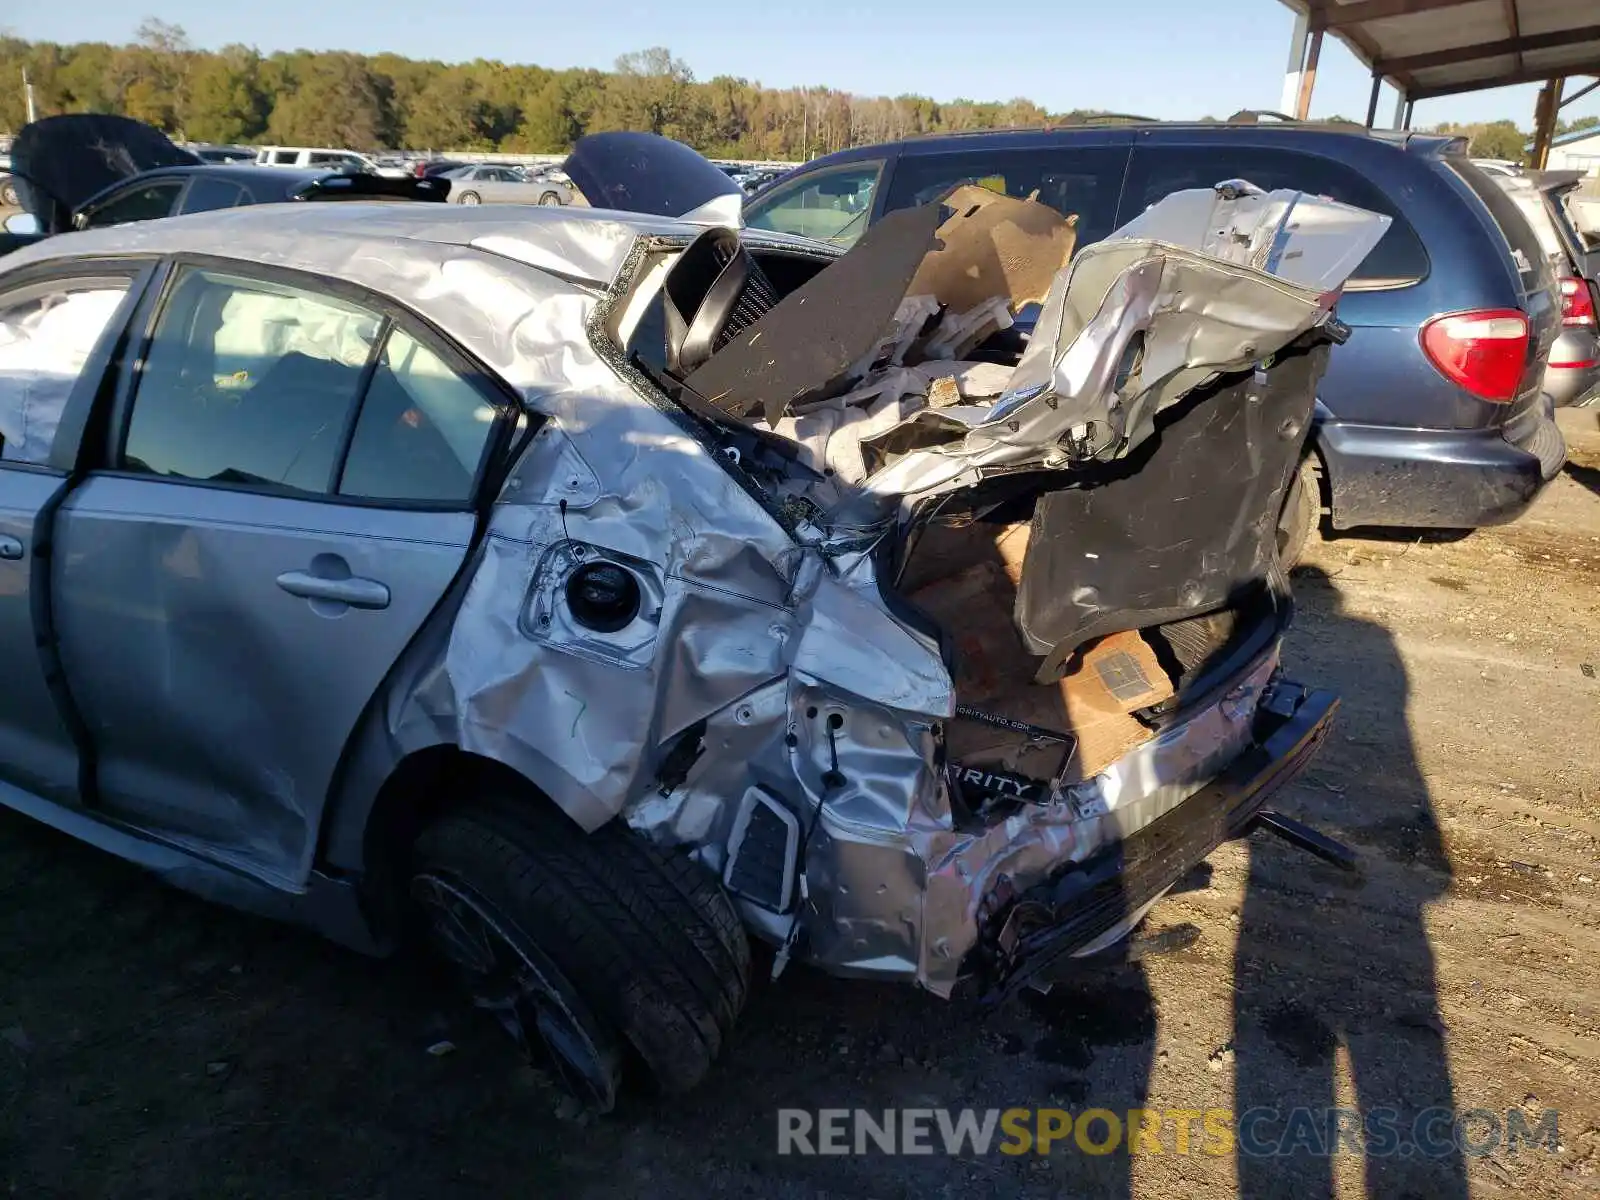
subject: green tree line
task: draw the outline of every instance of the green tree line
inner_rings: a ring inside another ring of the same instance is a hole
[[[39,113],[114,112],[145,120],[177,138],[206,142],[310,144],[358,148],[444,149],[560,153],[587,131],[640,130],[666,134],[713,156],[794,161],[843,148],[919,134],[1073,122],[1102,114],[1096,109],[1052,114],[1031,100],[942,102],[916,95],[864,97],[825,87],[774,89],[727,75],[699,82],[685,63],[661,47],[623,55],[610,73],[591,69],[558,70],[482,59],[452,64],[380,54],[298,50],[264,55],[242,44],[211,51],[194,49],[180,26],[149,18],[130,44],[29,42],[0,35],[0,130],[20,128],[26,118],[21,76],[26,69]],[[1466,134],[1476,156],[1517,159],[1527,138],[1512,120],[1465,126],[1443,125],[1438,131]],[[1600,124],[1600,116],[1563,123],[1562,130]]]
[[[671,136],[714,156],[795,161],[846,147],[918,134],[1081,120],[1090,112],[1051,114],[1030,100],[938,102],[924,96],[863,97],[824,87],[774,89],[727,75],[699,82],[686,64],[661,47],[621,56],[610,73],[591,69],[555,70],[483,59],[453,64],[395,56],[300,50],[264,55],[242,44],[211,51],[193,49],[181,27],[148,18],[131,44],[29,42],[0,36],[0,131],[25,123],[22,71],[33,81],[37,113],[98,112],[125,114],[157,126],[176,138],[207,142],[309,144],[356,148],[459,149],[561,153],[586,132],[639,129]]]

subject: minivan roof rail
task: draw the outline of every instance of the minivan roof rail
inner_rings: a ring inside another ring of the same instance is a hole
[[[1110,112],[1096,114],[1071,121],[1063,121],[1060,125],[1086,125],[1132,123],[1143,123],[1156,124],[1161,123],[1160,119],[1142,115]]]
[[[1135,114],[1113,113],[1099,113],[1092,116],[1074,118],[1070,120],[1049,120],[1034,124],[975,129],[930,131],[911,135],[901,140],[909,141],[922,139],[1011,134],[1027,132],[1052,132],[1057,130],[1099,125],[1144,124],[1162,124],[1161,119]]]

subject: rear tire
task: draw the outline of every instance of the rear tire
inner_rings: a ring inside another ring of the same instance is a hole
[[[1301,462],[1286,493],[1277,528],[1277,545],[1280,562],[1286,573],[1300,561],[1313,534],[1319,528],[1321,513],[1321,485],[1315,454],[1308,454]]]
[[[474,206],[481,204],[481,197],[475,192],[469,191],[461,194],[458,199],[458,203],[462,205]]]
[[[472,896],[507,951],[524,960],[545,959],[571,987],[573,1000],[556,999],[556,1026],[564,1024],[563,1011],[576,1014],[565,1041],[552,1046],[539,1029],[523,1041],[540,1041],[559,1058],[563,1045],[590,1059],[555,1072],[566,1089],[594,1109],[609,1108],[620,1066],[608,1061],[603,1041],[615,1034],[632,1046],[663,1093],[683,1092],[701,1080],[717,1057],[746,999],[749,975],[749,946],[737,913],[714,875],[684,854],[657,849],[618,820],[586,835],[563,814],[523,798],[487,799],[439,820],[418,838],[413,861],[412,897],[420,902],[437,944],[452,920],[438,903],[440,890]],[[486,1007],[485,979],[447,947],[441,947],[466,972],[477,1003]],[[598,1032],[581,1019],[592,1012]]]

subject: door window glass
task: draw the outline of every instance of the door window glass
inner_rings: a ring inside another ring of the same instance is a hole
[[[942,154],[904,156],[897,165],[887,204],[889,211],[929,203],[960,183],[974,183],[1016,198],[1035,197],[1064,215],[1077,215],[1079,244],[1100,240],[1112,231],[1129,151],[1120,148],[1088,147],[1080,149],[1054,148],[992,152],[970,151]]]
[[[89,213],[85,222],[86,227],[95,228],[161,218],[171,215],[183,182],[175,180],[149,184],[132,189],[113,198]]]
[[[311,291],[197,269],[183,271],[155,329],[134,400],[122,461],[123,468],[177,478],[267,486],[319,494],[331,489],[341,445],[382,321],[375,313],[344,301]]]
[[[299,152],[294,150],[278,150],[273,153],[273,162],[278,165],[296,165],[299,160]]]
[[[853,244],[866,229],[883,164],[879,159],[868,162],[853,163],[800,178],[764,197],[760,203],[746,210],[745,224],[749,227],[815,238],[846,246]]]
[[[1218,145],[1210,147],[1153,147],[1135,152],[1122,213],[1128,220],[1174,190],[1210,187],[1223,180],[1244,179],[1268,191],[1283,188],[1300,190],[1391,216],[1392,226],[1350,277],[1352,283],[1366,281],[1375,285],[1410,283],[1428,274],[1428,257],[1413,227],[1381,190],[1346,164],[1316,155],[1268,147]]]
[[[222,209],[240,204],[243,193],[240,186],[229,181],[210,178],[204,175],[195,175],[183,200],[182,210],[185,214]]]
[[[481,390],[455,371],[434,352],[398,328],[386,340],[359,415],[339,489],[341,496],[459,504],[469,499],[498,411]]]
[[[127,281],[83,280],[30,286],[10,297],[0,296],[0,460],[41,464],[47,462],[62,412],[92,350],[110,324],[129,287]]]

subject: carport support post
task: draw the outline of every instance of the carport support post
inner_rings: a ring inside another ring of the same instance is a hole
[[[1302,83],[1302,73],[1309,33],[1310,16],[1308,12],[1297,13],[1291,40],[1290,50],[1279,108],[1279,112],[1292,113],[1297,109]]]
[[[1317,28],[1311,33],[1308,53],[1294,112],[1295,119],[1303,121],[1307,119],[1314,87],[1324,30]]]
[[[1408,131],[1412,128],[1415,101],[1407,97],[1405,105],[1402,127]]]
[[[1382,79],[1381,75],[1374,73],[1371,88],[1365,124],[1369,130],[1374,126]]]
[[[1392,128],[1398,130],[1404,128],[1404,124],[1407,114],[1408,102],[1404,91],[1397,91],[1397,95]]]
[[[1549,81],[1541,90],[1536,101],[1536,116],[1531,165],[1535,170],[1544,170],[1547,166],[1556,123],[1561,105],[1561,95],[1564,90],[1565,78],[1558,77]]]

